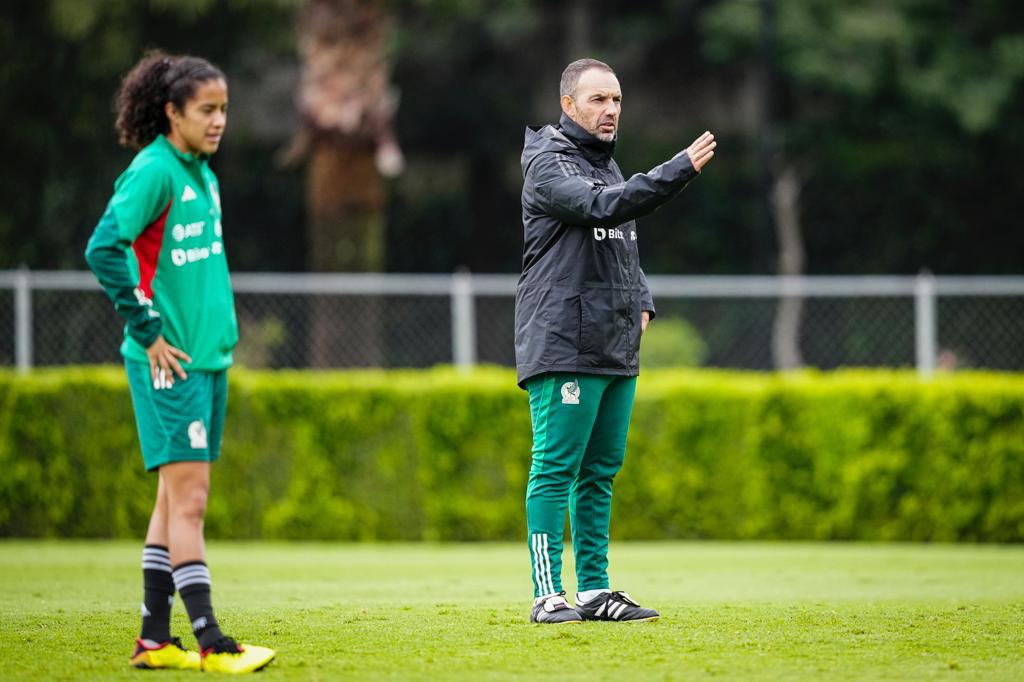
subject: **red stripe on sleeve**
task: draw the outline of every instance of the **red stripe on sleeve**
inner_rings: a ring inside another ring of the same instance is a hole
[[[166,220],[173,201],[172,198],[168,203],[161,215],[144,229],[132,245],[138,261],[140,273],[139,287],[148,299],[153,297],[152,282],[155,276],[159,257],[162,247]]]

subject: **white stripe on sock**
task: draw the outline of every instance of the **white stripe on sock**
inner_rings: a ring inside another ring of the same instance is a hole
[[[179,591],[184,587],[195,584],[211,584],[211,580],[208,567],[202,564],[194,564],[179,568],[173,571],[173,579],[177,590]]]
[[[189,584],[197,582],[203,582],[210,584],[211,580],[209,575],[197,573],[186,575],[174,575],[173,579],[176,587],[180,588],[184,584],[188,583]]]
[[[202,576],[208,578],[210,577],[209,571],[204,567],[191,567],[184,569],[178,569],[172,572],[175,579],[198,576]]]
[[[179,592],[184,588],[196,584],[200,584],[211,585],[210,579],[200,578],[193,578],[180,581],[175,581],[176,588]]]
[[[172,571],[169,554],[167,550],[147,547],[143,549],[142,560],[142,569],[164,570],[168,572]]]

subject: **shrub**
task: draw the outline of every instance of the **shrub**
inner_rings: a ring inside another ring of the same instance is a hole
[[[647,372],[640,379],[625,467],[616,479],[612,531],[614,537],[636,539],[693,538],[1020,541],[1024,538],[1024,377],[989,374],[948,375],[924,383],[908,372],[846,372],[779,375],[664,370]],[[210,537],[373,540],[519,540],[525,537],[524,494],[531,442],[527,398],[509,370],[486,368],[464,376],[453,371],[263,372],[233,370],[223,459],[214,468],[207,522]],[[142,470],[126,381],[118,368],[72,368],[19,375],[0,371],[0,532],[4,536],[138,537],[144,532],[157,480]]]

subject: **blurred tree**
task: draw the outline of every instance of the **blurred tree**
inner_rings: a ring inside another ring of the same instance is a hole
[[[382,41],[404,103],[394,121],[407,161],[406,173],[379,188],[386,229],[380,267],[388,270],[448,272],[460,264],[477,271],[516,271],[521,253],[519,157],[524,126],[557,119],[557,74],[578,49],[615,65],[625,93],[622,134],[616,155],[625,173],[646,170],[681,148],[705,128],[715,129],[722,147],[712,169],[678,201],[642,221],[640,249],[647,272],[742,273],[778,270],[766,188],[759,180],[761,150],[756,71],[762,53],[759,0],[607,0],[600,3],[552,0],[379,0],[395,31]],[[775,139],[794,169],[808,273],[912,273],[925,266],[937,273],[1019,273],[1024,231],[1011,229],[1024,209],[1024,175],[1017,170],[1024,151],[1024,88],[1020,88],[1024,3],[993,0],[953,4],[939,0],[870,1],[777,0],[775,111],[780,123]],[[304,172],[274,165],[275,152],[287,146],[299,124],[294,94],[298,72],[295,19],[303,0],[10,0],[0,4],[0,162],[0,267],[81,268],[81,250],[130,152],[116,148],[110,103],[120,75],[149,47],[201,54],[223,66],[230,79],[229,134],[213,162],[221,177],[234,269],[304,270],[318,251],[307,244]]]
[[[805,253],[802,202],[806,179],[837,162],[859,167],[862,182],[876,183],[878,178],[893,172],[893,153],[906,153],[913,164],[926,165],[936,156],[936,148],[947,147],[952,163],[969,164],[969,145],[1003,125],[1012,126],[1021,102],[1018,85],[1024,74],[1024,41],[1019,12],[1011,3],[987,2],[955,5],[927,0],[833,2],[826,0],[724,0],[709,7],[702,16],[705,54],[714,64],[742,64],[759,74],[760,141],[769,187],[765,194],[777,235],[778,273],[802,274]],[[801,364],[797,344],[801,302],[791,297],[781,301],[776,321],[774,352],[776,367],[789,368]],[[901,134],[913,132],[939,141],[953,133],[955,139],[915,150]],[[840,159],[829,153],[829,147],[843,151]]]
[[[24,263],[34,268],[83,268],[83,248],[112,190],[113,181],[129,162],[133,152],[118,147],[113,125],[113,99],[120,78],[147,48],[159,47],[173,53],[195,53],[211,59],[227,72],[232,103],[227,137],[213,163],[224,182],[223,198],[233,267],[242,268],[300,269],[303,265],[302,240],[280,239],[284,226],[302,222],[301,179],[294,174],[270,172],[272,153],[290,126],[289,110],[280,110],[280,73],[289,71],[294,45],[292,17],[299,0],[268,0],[259,3],[240,0],[10,0],[0,4],[0,139],[5,152],[0,162],[0,269]],[[272,254],[262,245],[276,243]]]
[[[397,119],[399,135],[406,147],[415,150],[415,159],[410,155],[410,173],[395,184],[390,215],[390,268],[402,271],[451,271],[460,266],[485,272],[517,270],[521,256],[522,229],[518,199],[522,181],[519,160],[525,125],[535,122],[533,111],[538,88],[550,92],[550,112],[557,111],[557,74],[550,63],[560,64],[562,10],[557,4],[510,0],[499,3],[469,2],[439,2],[426,4],[418,0],[395,0],[392,4],[397,15],[395,79],[401,88],[403,105]]]
[[[394,177],[403,170],[404,161],[391,126],[398,99],[390,83],[386,47],[391,21],[377,0],[309,0],[299,17],[299,48],[303,58],[303,73],[298,96],[302,126],[285,160],[307,159],[308,263],[310,270],[322,272],[373,272],[385,269],[385,192],[383,177]],[[360,322],[337,326],[326,301],[312,314],[311,361],[314,366],[349,364],[376,366],[382,362],[381,343],[349,343],[344,332],[357,327],[361,337],[369,327],[379,337],[382,323],[380,306],[362,306],[348,315]]]
[[[307,199],[309,212],[309,266],[316,271],[380,271],[384,264],[384,178],[400,174],[405,163],[391,127],[398,99],[390,83],[386,47],[390,23],[377,0],[309,0],[299,17],[299,48],[304,62],[299,94],[299,106],[302,128],[287,156],[288,160],[308,159]]]

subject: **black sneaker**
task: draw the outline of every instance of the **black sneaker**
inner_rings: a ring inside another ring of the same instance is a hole
[[[612,621],[628,622],[652,621],[658,619],[660,615],[656,610],[642,607],[630,598],[627,593],[620,591],[601,593],[593,599],[584,603],[577,601],[576,610],[584,620]]]
[[[553,624],[570,623],[578,623],[582,621],[581,615],[569,605],[564,596],[564,591],[535,602],[531,614],[530,621],[534,623],[549,623]]]

